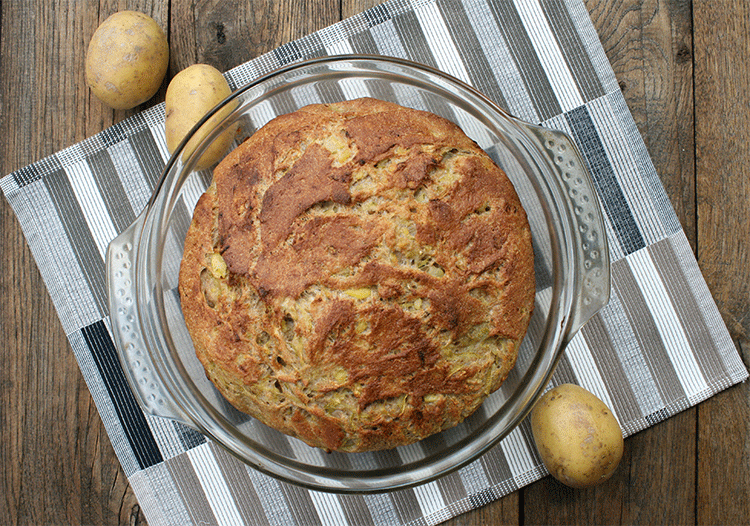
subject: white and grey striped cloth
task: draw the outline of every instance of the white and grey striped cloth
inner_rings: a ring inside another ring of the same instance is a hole
[[[583,153],[603,204],[611,251],[613,288],[610,304],[572,340],[552,380],[577,382],[598,395],[613,409],[629,436],[746,379],[747,372],[710,295],[688,243],[644,147],[582,0],[392,0],[257,58],[226,73],[233,88],[292,61],[331,54],[360,53],[403,57],[435,67],[470,83],[520,119],[569,132]],[[104,253],[109,242],[133,221],[148,199],[168,157],[163,134],[164,108],[160,105],[124,121],[80,143],[4,177],[0,183],[21,224],[120,461],[150,524],[283,524],[434,524],[481,506],[545,475],[525,423],[479,460],[435,482],[411,489],[376,495],[340,495],[320,493],[288,485],[250,469],[195,432],[172,421],[144,415],[130,391],[114,350],[106,305]]]

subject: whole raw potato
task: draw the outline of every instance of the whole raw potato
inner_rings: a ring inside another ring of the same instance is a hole
[[[168,87],[165,100],[165,125],[166,141],[169,152],[173,153],[191,129],[212,109],[220,102],[230,95],[231,91],[227,82],[219,70],[209,65],[203,64],[195,64],[178,73],[171,81]],[[215,139],[202,155],[195,168],[199,170],[204,169],[219,161],[229,148],[235,136],[236,129],[228,129]],[[199,143],[221,119],[231,112],[234,106],[228,105],[209,119],[188,142],[183,154],[183,160],[187,159]]]
[[[567,485],[576,488],[590,487],[606,480],[612,475],[622,458],[624,445],[622,433],[619,423],[607,406],[598,398],[587,390],[572,384],[563,384],[550,390],[542,396],[533,409],[531,416],[532,433],[542,460],[552,476]]]
[[[159,89],[167,71],[169,59],[169,49],[166,36],[159,25],[150,17],[142,13],[131,11],[120,11],[107,18],[97,29],[91,39],[86,58],[86,82],[96,97],[109,106],[115,109],[130,109],[150,99]]]

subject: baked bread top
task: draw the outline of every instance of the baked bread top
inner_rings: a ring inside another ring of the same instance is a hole
[[[508,177],[458,126],[436,115],[369,98],[326,105],[312,105],[271,120],[227,156],[215,169],[212,184],[198,201],[186,239],[179,280],[182,309],[199,358],[209,378],[231,404],[274,428],[325,450],[358,451],[383,449],[411,443],[460,423],[500,386],[513,366],[533,310],[535,288],[531,234],[526,215]]]

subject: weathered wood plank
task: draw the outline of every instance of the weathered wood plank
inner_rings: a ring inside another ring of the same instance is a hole
[[[342,19],[350,17],[375,6],[382,2],[378,0],[341,0],[341,17]]]
[[[731,225],[750,225],[750,149],[748,145],[750,114],[750,70],[747,58],[750,54],[750,6],[740,0],[720,3],[700,2],[695,3],[696,57],[695,76],[696,105],[695,114],[698,238],[698,260],[713,296],[733,336],[746,340],[750,339],[750,314],[747,308],[750,286],[750,245],[747,241],[749,228],[727,228]]]
[[[283,44],[340,20],[339,3],[331,0],[314,2],[299,0],[264,0],[257,2],[224,2],[217,0],[204,0],[197,2],[172,2],[170,26],[170,72],[172,76],[182,69],[194,63],[208,63],[221,71],[225,71],[273,49]]]
[[[747,145],[750,134],[750,70],[747,58],[750,54],[750,7],[747,2],[735,0],[724,2],[694,2],[695,80],[695,126],[697,194],[697,249],[698,261],[710,290],[733,337],[739,344],[746,367],[750,362],[750,245],[747,240],[750,229],[750,150]],[[722,523],[731,524],[747,523],[750,511],[750,386],[745,382],[707,401],[698,408],[698,455],[697,520],[702,524]]]
[[[698,462],[697,469],[699,482],[696,496],[697,524],[747,524],[750,514],[750,388],[746,383],[734,387],[715,396],[698,407],[699,419],[697,453]],[[750,342],[743,340],[740,344],[741,353],[746,366],[750,365]]]

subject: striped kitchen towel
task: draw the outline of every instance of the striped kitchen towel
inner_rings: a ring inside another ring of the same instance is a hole
[[[280,66],[306,58],[345,53],[376,54],[406,58],[438,68],[468,82],[520,119],[567,132],[575,140],[590,170],[604,210],[612,263],[612,301],[581,330],[566,350],[552,382],[576,382],[598,395],[612,408],[629,436],[746,379],[748,374],[711,297],[684,234],[645,149],[582,0],[392,0],[279,48],[225,73],[231,86],[237,87]],[[545,475],[525,422],[479,460],[441,479],[410,489],[374,495],[341,495],[315,492],[281,482],[245,466],[196,432],[180,424],[142,413],[128,386],[113,345],[106,302],[104,253],[109,242],[132,222],[146,204],[168,158],[163,132],[164,106],[159,104],[71,147],[4,177],[0,184],[18,218],[118,456],[150,524],[280,524],[435,524],[498,498]]]

